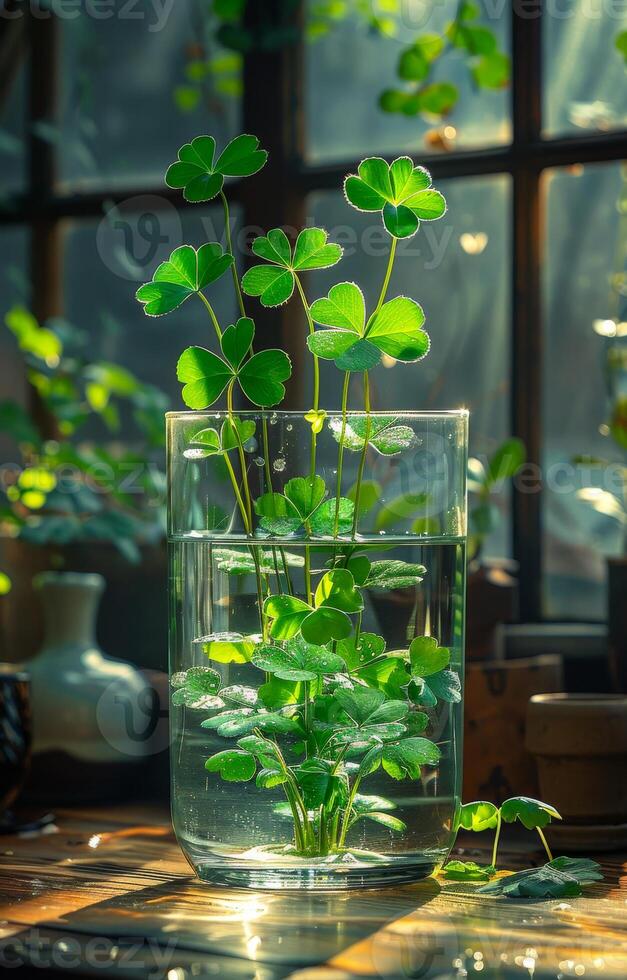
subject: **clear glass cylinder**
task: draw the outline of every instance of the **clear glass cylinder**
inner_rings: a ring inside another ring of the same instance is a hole
[[[235,886],[323,889],[376,886],[417,880],[430,874],[445,861],[453,843],[461,790],[466,518],[467,412],[330,414],[321,419],[295,412],[237,412],[237,423],[226,412],[170,413],[167,418],[169,502],[172,815],[178,842],[201,880]]]

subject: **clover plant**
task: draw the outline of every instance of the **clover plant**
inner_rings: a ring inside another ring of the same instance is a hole
[[[191,461],[218,456],[223,462],[249,544],[248,551],[215,548],[216,567],[232,576],[255,575],[259,629],[255,635],[217,634],[198,640],[208,662],[173,676],[173,704],[206,714],[201,727],[234,744],[206,759],[206,770],[229,783],[255,780],[258,788],[283,791],[285,801],[274,805],[277,816],[292,821],[292,842],[283,846],[299,855],[331,857],[348,852],[352,827],[366,819],[401,834],[405,829],[390,800],[363,792],[369,777],[380,769],[394,780],[420,780],[424,768],[437,766],[442,752],[428,734],[432,707],[461,701],[461,686],[448,649],[434,636],[415,636],[405,649],[387,650],[384,637],[361,629],[365,589],[417,588],[427,571],[422,565],[398,560],[371,561],[357,539],[359,521],[372,504],[376,490],[363,479],[367,448],[391,457],[411,445],[414,433],[391,416],[370,416],[369,372],[386,354],[401,363],[417,362],[427,354],[430,343],[421,306],[408,296],[387,296],[397,244],[446,212],[445,199],[432,185],[429,173],[409,158],[364,160],[343,185],[349,206],[379,214],[391,244],[377,300],[370,310],[357,283],[340,281],[311,304],[302,286],[302,273],[336,266],[344,250],[321,228],[304,228],[292,242],[281,228],[270,229],[252,242],[253,262],[240,280],[233,252],[225,177],[250,177],[266,164],[266,154],[254,136],[240,135],[217,154],[214,138],[202,135],[181,148],[165,179],[191,203],[220,200],[224,213],[226,249],[216,242],[179,246],[136,293],[148,316],[166,315],[193,300],[207,312],[213,343],[184,349],[176,366],[184,403],[193,410],[205,410],[224,397],[225,416],[219,424],[195,431],[183,453]],[[307,348],[312,357],[313,401],[305,416],[311,429],[307,471],[279,485],[270,471],[266,414],[261,412],[260,434],[255,421],[236,415],[235,395],[264,410],[281,403],[292,368],[287,354],[279,349],[255,350],[254,305],[246,297],[272,308],[296,298],[302,308]],[[320,403],[319,358],[334,362],[342,380],[341,415],[330,419]],[[243,447],[255,434],[263,441],[265,461],[265,492],[253,497]],[[317,438],[326,424],[338,447],[335,485],[329,487],[317,471]],[[211,295],[215,282],[230,274],[239,313],[235,324],[221,324]],[[348,381],[354,373],[363,377],[364,416],[348,418]],[[251,684],[225,684],[214,664],[247,664]],[[342,495],[342,467],[346,452],[358,454],[357,478],[348,495]],[[292,534],[305,540],[302,554],[291,554],[273,541]],[[298,568],[305,588],[296,595],[292,575]],[[314,544],[324,538],[334,540],[333,548]]]

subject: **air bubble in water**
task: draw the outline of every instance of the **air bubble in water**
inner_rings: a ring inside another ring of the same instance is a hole
[[[254,459],[254,463],[259,467],[263,467],[265,463],[265,459],[259,456]]]
[[[192,460],[196,460],[206,458],[207,454],[206,450],[199,448],[192,448],[184,450],[183,454],[186,459]]]
[[[277,472],[283,472],[286,466],[286,461],[284,457],[279,457],[273,461],[273,469]]]
[[[287,424],[286,429],[288,431],[292,431],[293,427],[294,426],[290,423],[291,424]]]

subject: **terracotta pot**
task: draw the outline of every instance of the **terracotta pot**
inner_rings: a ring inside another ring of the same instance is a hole
[[[537,694],[528,701],[526,745],[537,761],[541,796],[555,806],[566,821],[572,823],[617,824],[627,820],[627,697],[619,695],[559,694]]]

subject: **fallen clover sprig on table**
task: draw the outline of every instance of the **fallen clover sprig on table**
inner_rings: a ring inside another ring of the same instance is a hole
[[[447,881],[482,883],[480,893],[520,898],[559,898],[576,897],[582,894],[582,886],[603,879],[599,864],[589,859],[564,857],[553,857],[543,830],[554,819],[562,820],[560,814],[549,804],[527,797],[511,797],[499,807],[489,801],[477,801],[462,805],[458,813],[457,827],[475,832],[495,830],[491,864],[485,865],[457,860],[449,861],[439,874]],[[549,859],[545,865],[513,873],[497,872],[497,856],[502,822],[513,823],[518,820],[527,829],[537,831]]]

